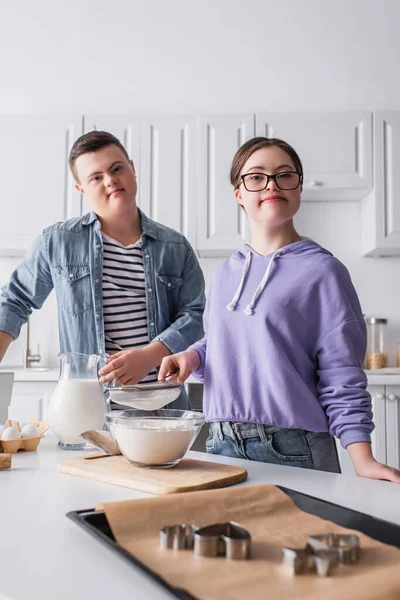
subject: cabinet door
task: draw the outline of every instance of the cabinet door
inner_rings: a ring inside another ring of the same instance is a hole
[[[197,241],[197,248],[200,256],[227,256],[241,246],[248,237],[248,228],[245,213],[235,200],[232,186],[229,181],[229,174],[232,160],[235,153],[240,146],[254,135],[254,115],[205,115],[199,117],[198,128],[199,167],[198,180]]]
[[[184,234],[194,246],[196,241],[196,179],[197,169],[196,146],[196,120],[195,116],[179,115],[155,115],[141,117],[139,195],[141,208],[151,218]]]
[[[368,390],[371,395],[372,401],[373,418],[375,426],[375,428],[371,435],[372,451],[376,459],[381,462],[386,463],[387,457],[386,447],[387,441],[387,428],[386,405],[385,390],[384,386],[378,385],[373,385],[368,387]]]
[[[374,178],[375,182],[374,192],[363,201],[361,213],[362,225],[362,251],[364,255],[400,255],[400,205],[398,201],[398,191],[400,184],[400,111],[377,111],[374,117]]]
[[[292,145],[302,161],[304,172],[302,200],[351,200],[363,198],[372,187],[372,116],[370,112],[357,111],[350,112],[265,113],[256,115],[256,125],[257,135],[280,138]]]
[[[390,466],[400,469],[400,386],[386,386],[386,448],[387,452],[386,457],[386,463]]]
[[[9,409],[9,418],[13,420],[24,421],[28,421],[33,418],[39,420],[43,420],[47,419],[47,409],[49,400],[56,386],[57,382],[14,382],[13,392],[11,402]]]
[[[69,152],[74,141],[82,132],[82,117],[78,115],[14,116],[0,116],[0,165],[2,208],[2,217],[0,221],[0,255],[21,256],[45,227],[51,224],[80,214],[80,194],[75,190],[73,178],[69,170],[68,161]]]
[[[133,160],[137,176],[140,174],[140,117],[137,115],[86,115],[84,118],[84,132],[87,133],[94,130],[102,131],[106,131],[112,134],[119,139],[127,151],[129,157]],[[82,202],[82,215],[90,210],[90,205],[83,195]],[[138,199],[138,205],[141,206],[140,197],[140,188],[137,201]]]

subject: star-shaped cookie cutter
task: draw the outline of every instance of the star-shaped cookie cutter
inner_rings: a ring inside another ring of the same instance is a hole
[[[358,561],[360,552],[359,541],[359,536],[352,534],[342,534],[328,533],[330,534],[310,536],[308,539],[308,545],[314,554],[322,551],[336,553],[338,562],[341,564],[352,564]]]
[[[358,561],[360,552],[359,541],[359,536],[352,534],[339,534],[329,533],[322,535],[317,535],[309,536],[307,544],[304,548],[292,548],[286,547],[282,548],[283,560],[284,564],[289,567],[294,575],[315,571],[320,576],[326,576],[330,574],[332,567],[341,564],[353,564]]]

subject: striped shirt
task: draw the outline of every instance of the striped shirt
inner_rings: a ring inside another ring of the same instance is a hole
[[[149,340],[147,324],[147,310],[144,268],[142,254],[142,240],[128,246],[124,246],[103,233],[103,271],[102,286],[105,342],[105,351],[110,354],[127,349],[139,348],[149,344]],[[148,382],[157,381],[157,373],[154,368],[141,382]]]

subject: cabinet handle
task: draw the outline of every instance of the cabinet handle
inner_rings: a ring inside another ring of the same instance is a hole
[[[378,394],[374,397],[378,400],[382,400],[384,399],[384,395],[380,393]]]
[[[396,395],[392,393],[388,395],[388,399],[392,401],[397,399]]]

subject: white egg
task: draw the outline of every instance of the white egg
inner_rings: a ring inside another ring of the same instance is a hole
[[[2,440],[16,440],[21,438],[21,434],[17,428],[13,427],[7,427],[2,433]]]
[[[21,421],[20,424],[21,431],[23,429],[26,424],[27,426],[27,422],[23,421]]]
[[[21,433],[21,437],[24,438],[36,438],[40,436],[39,430],[38,429],[35,425],[31,424],[26,424],[22,429]]]

